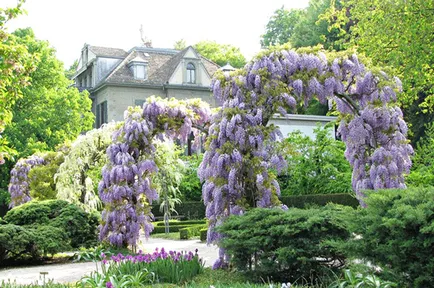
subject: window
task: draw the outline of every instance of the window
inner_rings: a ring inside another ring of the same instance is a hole
[[[192,63],[188,63],[187,66],[187,75],[186,80],[187,78],[187,83],[194,83],[196,82],[195,67]]]
[[[108,123],[107,106],[107,101],[104,101],[96,106],[96,128],[102,127],[100,126],[103,125],[101,124]]]
[[[138,79],[143,79],[147,78],[145,76],[145,66],[142,65],[138,65],[134,68],[136,68],[136,73],[135,78]]]
[[[135,106],[138,106],[143,107],[143,104],[147,101],[145,100],[135,100]]]
[[[137,61],[132,60],[128,65],[128,66],[133,74],[134,78],[137,79],[146,80],[147,78],[147,62]]]

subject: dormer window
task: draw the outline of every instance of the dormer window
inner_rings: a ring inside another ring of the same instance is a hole
[[[147,66],[148,62],[138,57],[136,57],[136,58],[129,62],[128,66],[132,72],[134,76],[135,79],[147,80]]]
[[[187,83],[191,83],[192,84],[196,82],[196,73],[195,75],[196,70],[194,64],[192,63],[188,63],[186,68],[187,70],[187,75],[186,80],[187,78]]]

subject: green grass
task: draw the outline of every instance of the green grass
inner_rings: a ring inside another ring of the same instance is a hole
[[[153,238],[169,239],[172,240],[180,240],[180,233],[178,232],[170,232],[172,233],[164,234],[166,233],[161,233],[151,234],[150,237]],[[201,238],[198,236],[197,237],[193,237],[188,240],[198,239]]]
[[[271,283],[253,283],[240,273],[222,270],[213,270],[209,268],[206,268],[203,273],[193,278],[193,280],[182,285],[166,283],[159,284],[155,283],[151,285],[144,286],[144,287],[163,288],[173,288],[177,287],[186,288],[208,288],[212,285],[216,288],[224,288],[228,287],[235,288],[269,288]],[[40,287],[42,286],[30,285],[6,285],[0,287],[11,288],[33,288]],[[49,283],[46,287],[51,288],[76,287],[78,288],[82,286],[75,286],[72,282],[69,287],[66,285]],[[328,286],[291,286],[291,288],[324,288]],[[280,288],[282,284],[274,284],[273,288]]]
[[[193,278],[193,280],[183,285],[169,284],[154,284],[146,287],[165,288],[179,287],[186,288],[208,288],[213,285],[216,288],[225,288],[229,287],[234,288],[269,288],[271,283],[252,283],[244,276],[240,273],[227,271],[223,270],[213,270],[207,267],[203,273]],[[306,286],[291,286],[291,288],[309,288]],[[282,284],[274,284],[273,288],[280,288]],[[324,288],[322,287],[309,287],[312,288]]]
[[[158,238],[174,240],[180,240],[180,236],[179,232],[170,232],[172,233],[164,234],[166,233],[161,233],[151,234],[150,238]]]

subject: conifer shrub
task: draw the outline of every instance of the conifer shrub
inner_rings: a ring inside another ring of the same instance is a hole
[[[41,225],[45,225],[63,230],[69,241],[72,248],[78,248],[82,246],[89,247],[96,244],[98,233],[97,229],[100,219],[96,213],[89,213],[77,206],[62,200],[46,200],[44,201],[32,201],[16,207],[11,210],[5,215],[4,219],[7,223],[22,226],[34,227]]]
[[[367,208],[357,210],[349,216],[350,230],[359,237],[353,237],[351,241],[345,243],[346,249],[355,258],[369,260],[375,265],[386,267],[396,274],[401,284],[407,283],[409,287],[432,287],[434,280],[434,187],[429,188],[414,188],[398,190],[385,190],[370,193],[366,200]]]
[[[217,228],[218,232],[222,233],[221,246],[230,257],[230,263],[239,270],[248,273],[257,280],[268,279],[275,281],[288,281],[292,283],[303,280],[312,284],[318,284],[325,275],[345,263],[345,256],[336,244],[340,241],[346,241],[351,237],[343,216],[348,208],[329,205],[321,208],[302,209],[292,208],[286,211],[277,208],[273,209],[267,209],[257,208],[250,211],[241,216],[231,216],[223,224]]]

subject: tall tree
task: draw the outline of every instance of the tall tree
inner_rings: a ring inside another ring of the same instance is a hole
[[[91,129],[94,117],[90,110],[91,102],[87,93],[81,93],[75,88],[69,87],[70,81],[65,77],[63,65],[55,56],[55,50],[49,46],[49,42],[37,40],[32,30],[29,28],[17,30],[13,34],[19,44],[24,45],[31,54],[37,56],[36,70],[29,75],[32,80],[31,85],[22,89],[23,97],[17,100],[12,107],[13,118],[11,124],[7,126],[4,132],[4,136],[18,152],[18,158],[30,155],[37,151],[52,150],[58,145],[63,143],[67,140],[75,139],[82,132]],[[14,165],[11,161],[6,167],[2,167],[1,180],[6,181],[0,183],[0,187],[5,187],[8,180],[9,169]]]
[[[65,75],[68,79],[72,79],[72,78],[75,74],[77,71],[78,64],[78,60],[76,59],[70,67],[66,70],[65,71]]]
[[[222,66],[228,63],[236,68],[241,68],[246,64],[246,60],[239,48],[226,44],[219,44],[214,41],[202,41],[192,46],[201,54],[201,55],[213,61],[219,65]]]
[[[288,43],[293,47],[299,48],[300,47],[314,46],[319,44],[323,45],[326,49],[339,51],[344,49],[345,38],[343,33],[337,28],[327,21],[329,19],[323,19],[321,16],[333,5],[340,9],[341,6],[340,1],[326,0],[310,0],[308,7],[304,9],[295,9],[287,10],[283,7],[275,11],[266,26],[266,33],[262,35],[261,46],[267,46]],[[346,31],[350,30],[351,23],[345,27]]]
[[[5,26],[7,22],[22,13],[21,7],[24,1],[20,0],[15,8],[0,8],[0,95],[0,164],[5,163],[5,158],[9,158],[15,151],[9,147],[7,141],[3,138],[1,134],[12,119],[12,108],[15,102],[21,95],[21,88],[29,84],[29,74],[34,68],[33,57],[28,52],[25,46],[18,43],[13,35],[8,33]]]
[[[186,41],[183,39],[181,39],[177,41],[174,44],[174,49],[178,50],[182,50],[186,48],[187,46]]]
[[[310,0],[309,5],[304,11],[303,16],[294,28],[293,36],[291,39],[291,44],[295,47],[301,47],[314,46],[319,44],[323,45],[326,49],[339,51],[344,49],[344,34],[338,29],[332,27],[331,23],[319,17],[333,5],[335,7],[340,8],[340,1],[328,0]],[[347,25],[344,29],[348,31],[351,25]]]
[[[301,20],[304,15],[304,11],[301,9],[295,9],[287,10],[283,7],[274,12],[266,26],[266,31],[261,40],[261,46],[266,47],[275,45],[282,44],[289,42],[294,32],[295,27]]]

